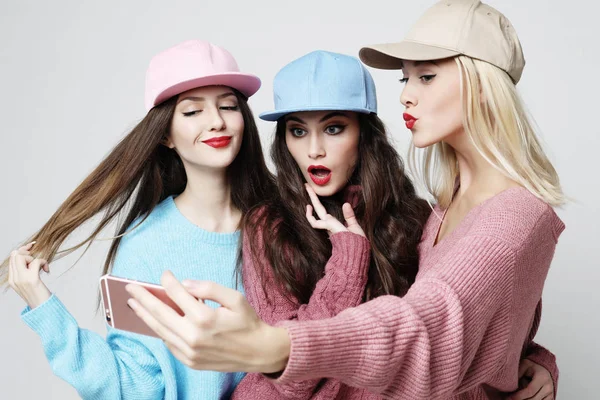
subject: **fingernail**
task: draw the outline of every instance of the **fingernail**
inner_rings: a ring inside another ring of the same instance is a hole
[[[184,287],[189,288],[191,288],[195,285],[189,280],[185,280],[181,282]]]
[[[173,273],[169,270],[165,270],[163,273],[163,277],[166,276],[170,276],[174,277]]]
[[[137,307],[136,301],[135,300],[130,298],[129,300],[128,298],[127,304],[131,309],[135,310]]]

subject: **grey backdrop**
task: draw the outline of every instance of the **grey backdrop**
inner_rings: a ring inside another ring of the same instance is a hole
[[[433,1],[226,1],[93,1],[2,1],[0,16],[0,105],[2,138],[0,216],[0,253],[4,255],[43,224],[73,189],[144,114],[143,97],[145,68],[152,54],[189,38],[207,39],[232,51],[244,71],[256,73],[263,79],[263,87],[250,101],[256,115],[272,107],[272,77],[284,64],[312,50],[323,49],[356,55],[362,45],[400,39],[408,27]],[[597,124],[599,84],[598,79],[599,48],[598,7],[595,2],[546,0],[489,0],[511,19],[521,38],[528,63],[519,88],[539,126],[548,153],[560,174],[565,190],[575,201],[558,211],[566,223],[544,291],[544,314],[537,340],[556,353],[561,371],[559,399],[592,399],[599,368],[600,348],[598,344],[600,296],[598,292],[599,263],[591,248],[597,242],[599,215],[597,201],[600,194],[597,163],[600,131]],[[0,397],[13,399],[73,399],[78,397],[72,388],[51,373],[38,338],[18,317],[24,303],[12,290],[0,295],[0,342],[2,346],[0,373]],[[47,284],[60,297],[82,326],[104,334],[103,320],[96,314],[97,282],[109,242],[100,242],[72,269],[76,256],[54,263]],[[378,89],[380,115],[388,126],[401,154],[405,155],[410,136],[401,118],[399,72],[372,70]],[[273,125],[258,120],[265,148],[270,144]],[[83,227],[72,239],[81,238],[89,228]]]

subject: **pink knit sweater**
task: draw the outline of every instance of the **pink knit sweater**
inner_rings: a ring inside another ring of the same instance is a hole
[[[369,245],[366,239],[350,233],[332,235],[332,255],[308,304],[297,304],[282,295],[271,275],[259,276],[248,251],[248,242],[244,243],[244,285],[248,299],[262,319],[271,324],[286,326],[292,340],[291,355],[286,369],[277,381],[260,374],[247,374],[234,393],[234,399],[479,399],[494,398],[500,392],[510,392],[517,388],[519,359],[524,355],[551,371],[556,386],[558,372],[553,355],[531,341],[537,329],[541,312],[541,293],[557,240],[564,226],[551,208],[524,189],[514,188],[505,191],[473,209],[453,232],[434,246],[443,213],[438,207],[427,222],[420,246],[420,265],[417,280],[404,298],[384,296],[359,306],[366,282],[369,262]]]

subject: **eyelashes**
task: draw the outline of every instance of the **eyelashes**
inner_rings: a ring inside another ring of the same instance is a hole
[[[182,115],[186,117],[190,117],[199,114],[204,110],[201,109],[197,109],[199,110],[195,110],[184,112],[182,112]],[[231,111],[239,111],[240,107],[237,105],[233,106],[223,106],[219,107],[220,110]]]
[[[426,75],[423,75],[419,77],[419,80],[423,82],[424,83],[428,83],[432,81],[436,76],[436,74],[430,74]],[[407,83],[409,78],[403,78],[399,79],[399,82],[403,84]]]
[[[324,129],[324,133],[333,136],[337,135],[343,132],[347,125],[339,124],[329,125]],[[292,127],[288,129],[288,130],[292,136],[297,138],[304,137],[308,132],[304,129],[296,127]]]

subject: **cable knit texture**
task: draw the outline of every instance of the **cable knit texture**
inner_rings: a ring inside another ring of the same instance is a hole
[[[325,306],[314,307],[320,311],[307,318],[291,315],[277,325],[287,327],[291,340],[291,352],[287,367],[276,381],[261,375],[250,374],[243,380],[235,394],[242,393],[244,381],[251,381],[294,399],[294,388],[301,390],[305,384],[317,397],[321,390],[329,389],[320,398],[364,399],[373,398],[396,399],[489,399],[517,389],[519,359],[525,354],[551,371],[556,381],[558,375],[553,356],[544,349],[531,342],[539,323],[542,291],[558,238],[565,226],[552,209],[523,188],[511,188],[472,209],[454,231],[434,245],[444,212],[437,207],[426,225],[420,245],[420,267],[416,281],[405,297],[383,296],[325,319]],[[280,298],[274,306],[259,302],[261,282],[251,275],[245,283],[249,299],[268,323],[280,315],[269,310],[288,307]],[[360,270],[357,265],[337,265],[330,260],[324,279],[335,269],[342,271]],[[323,293],[315,290],[321,301],[335,302],[344,296],[333,295],[325,299]],[[334,243],[333,260],[344,244]],[[276,398],[265,391],[254,399]],[[347,233],[340,241],[357,240]],[[333,277],[325,286],[338,283]],[[298,310],[310,308],[310,304],[299,306]],[[341,285],[347,285],[348,280],[340,281]],[[271,296],[276,290],[266,290]],[[324,377],[333,379],[317,381]]]
[[[172,355],[161,340],[108,327],[108,333],[106,339],[96,333],[79,327],[76,321],[54,294],[49,300],[32,310],[26,307],[21,317],[40,337],[47,357],[54,373],[74,387],[83,399],[138,399],[142,400],[159,399],[216,399],[227,398],[244,375],[205,371],[195,371],[182,364]],[[203,230],[188,221],[178,210],[172,198],[168,198],[157,206],[140,226],[123,237],[118,249],[112,275],[159,284],[162,272],[169,267],[178,279],[191,279],[212,280],[228,287],[235,288],[234,272],[240,233],[216,233]]]

